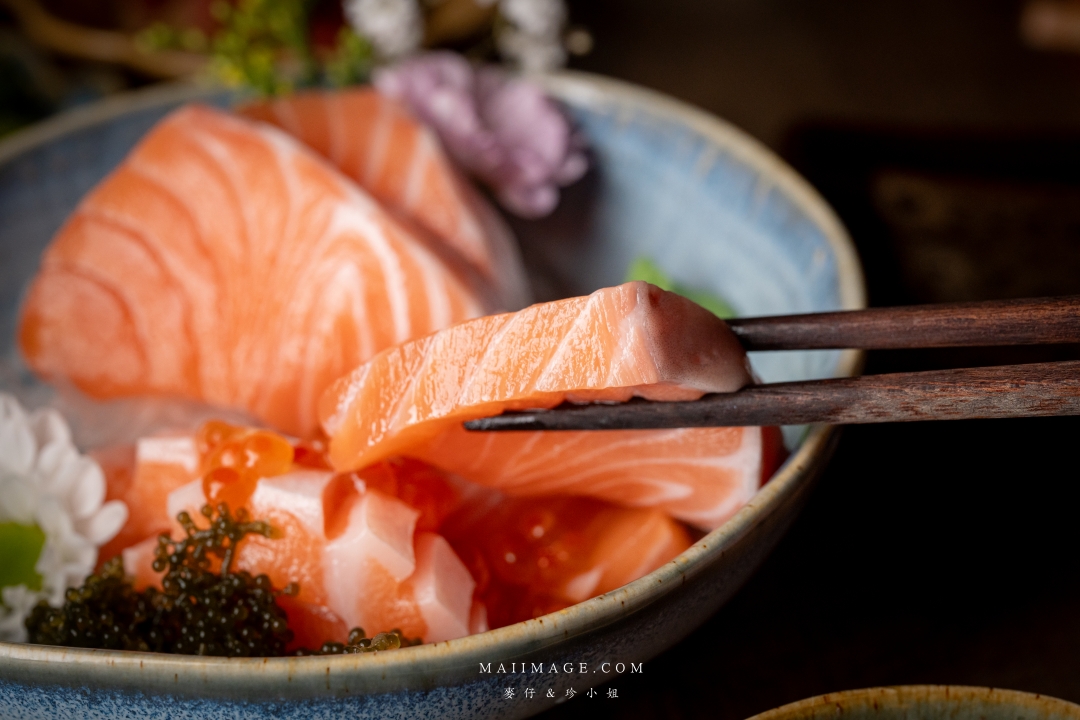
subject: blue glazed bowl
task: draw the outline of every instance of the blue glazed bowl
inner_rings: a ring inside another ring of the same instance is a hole
[[[406,717],[525,717],[622,674],[630,682],[648,660],[687,635],[729,599],[774,546],[797,514],[836,437],[832,428],[822,426],[788,431],[792,455],[773,479],[734,518],[664,567],[625,587],[542,618],[461,639],[384,653],[326,658],[218,659],[0,644],[0,715],[7,717],[227,717],[231,718]],[[592,149],[595,171],[568,192],[557,213],[542,222],[516,224],[538,298],[580,294],[621,281],[632,259],[647,255],[679,282],[717,292],[744,315],[851,309],[864,306],[863,280],[852,245],[831,211],[804,181],[762,146],[719,119],[654,93],[597,77],[569,73],[544,80],[566,104]],[[35,391],[34,382],[11,358],[18,302],[49,239],[84,194],[125,156],[134,143],[167,111],[194,98],[226,105],[228,98],[191,88],[163,88],[112,100],[56,118],[0,144],[0,359],[8,358],[0,384],[25,395]],[[857,371],[861,357],[855,352],[806,352],[753,357],[760,376],[770,381],[849,375]]]

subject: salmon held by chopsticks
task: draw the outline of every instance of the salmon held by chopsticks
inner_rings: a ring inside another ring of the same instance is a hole
[[[752,382],[746,355],[725,323],[707,310],[682,297],[643,282],[632,282],[587,296],[535,305],[519,312],[483,317],[386,350],[338,381],[327,391],[320,405],[320,418],[330,439],[330,459],[338,470],[357,469],[394,455],[412,456],[472,481],[518,495],[570,494],[590,496],[633,507],[656,507],[703,529],[715,528],[744,505],[776,466],[781,447],[776,428],[697,428],[664,430],[471,433],[461,428],[464,421],[510,410],[549,408],[566,401],[624,401],[635,396],[655,400],[694,400],[709,392],[732,392]]]

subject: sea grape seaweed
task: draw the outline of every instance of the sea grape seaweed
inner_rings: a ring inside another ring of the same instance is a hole
[[[231,566],[237,544],[251,532],[273,538],[273,529],[264,521],[250,521],[242,508],[232,516],[224,502],[215,509],[208,505],[201,509],[209,524],[201,529],[185,511],[176,516],[186,535],[175,542],[166,535],[159,536],[153,568],[163,573],[161,590],[152,587],[138,592],[125,576],[119,556],[105,563],[101,571],[89,577],[81,587],[67,590],[64,606],[56,609],[43,602],[33,609],[26,622],[30,642],[62,646],[237,657],[284,655],[294,635],[288,628],[286,614],[274,599],[280,595],[295,595],[299,590],[296,583],[276,591],[265,574],[254,576],[244,571],[233,572]],[[300,649],[296,655],[323,655],[371,652],[420,644],[421,639],[407,639],[397,629],[368,639],[362,629],[354,627],[346,643],[328,642],[317,650]]]
[[[223,503],[214,509],[207,505],[201,511],[210,524],[200,529],[185,511],[177,517],[187,536],[175,541],[163,534],[158,540],[154,570],[164,572],[161,591],[153,587],[138,592],[124,577],[121,559],[115,558],[107,562],[100,573],[90,576],[82,587],[67,590],[64,606],[56,609],[43,602],[34,608],[26,622],[30,642],[65,646],[150,651],[183,654],[239,657],[282,655],[292,638],[285,613],[274,600],[279,594],[295,594],[296,586],[276,591],[267,576],[230,570],[235,546],[250,532],[271,537],[271,527],[263,521],[249,521],[243,509],[232,515]]]
[[[159,627],[162,610],[154,603],[150,593],[136,593],[131,584],[124,579],[121,559],[117,557],[107,562],[99,573],[90,576],[80,588],[68,589],[64,605],[60,608],[53,608],[43,601],[32,610],[25,623],[32,643],[81,647],[148,651],[152,650],[165,651],[164,625]]]
[[[309,655],[327,655],[360,653],[382,651],[423,644],[421,638],[410,639],[405,637],[400,629],[394,629],[388,632],[376,634],[373,638],[367,638],[362,628],[356,627],[351,630],[346,643],[332,642],[326,642],[317,650],[310,650],[304,649],[297,651],[296,655],[304,656]]]

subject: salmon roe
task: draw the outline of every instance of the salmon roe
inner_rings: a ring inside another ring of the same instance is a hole
[[[453,517],[444,528],[444,533],[477,582],[475,597],[486,604],[490,627],[499,627],[533,618],[568,607],[577,601],[569,596],[568,584],[588,568],[591,560],[586,550],[596,542],[589,525],[604,511],[604,504],[589,498],[556,498],[504,499],[480,518],[471,518],[459,526]]]
[[[284,474],[296,469],[332,470],[327,458],[327,442],[324,436],[291,442],[283,436],[267,430],[235,426],[219,420],[205,422],[196,435],[204,495],[212,505],[223,502],[231,508],[241,508],[247,504],[255,490],[259,479]],[[348,498],[356,492],[355,485],[383,492],[402,501],[419,512],[416,531],[437,531],[444,520],[458,505],[459,493],[449,482],[445,473],[423,462],[407,458],[393,458],[357,471],[340,474],[328,491],[332,498],[328,506],[336,510],[328,515],[328,536],[333,537],[338,520],[343,521],[349,505]]]
[[[318,438],[297,442],[294,446],[294,463],[299,466],[311,469],[322,470],[328,470],[332,469],[327,459],[328,443],[324,438]]]
[[[400,500],[420,513],[417,521],[416,532],[437,532],[445,519],[458,505],[459,495],[442,471],[421,461],[408,458],[391,458],[350,474],[361,482],[365,488],[380,491]]]
[[[204,495],[211,504],[226,503],[231,509],[245,506],[253,493],[259,479],[283,474],[292,470],[295,454],[294,447],[285,437],[266,430],[237,427],[215,419],[204,424],[197,433],[196,442],[199,451]]]

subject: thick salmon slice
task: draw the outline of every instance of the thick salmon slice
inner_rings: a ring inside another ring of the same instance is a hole
[[[330,460],[338,469],[360,468],[394,455],[412,456],[478,483],[520,494],[585,494],[629,506],[656,507],[703,528],[713,528],[732,515],[755,492],[779,448],[760,428],[711,428],[669,431],[466,433],[460,423],[511,409],[554,407],[564,401],[624,401],[635,396],[658,400],[693,400],[708,392],[731,392],[752,381],[744,351],[726,325],[713,314],[686,299],[639,281],[597,291],[589,296],[535,305],[519,312],[476,319],[386,350],[335,383],[323,397],[319,413],[330,439]]]
[[[739,427],[727,428],[693,428],[666,430],[473,433],[456,426],[410,450],[411,454],[474,482],[517,496],[539,496],[557,494],[586,495],[633,507],[657,508],[706,531],[717,527],[738,511],[778,467],[783,446],[778,428]]]
[[[462,257],[499,290],[499,297],[505,309],[516,309],[526,305],[528,296],[524,270],[510,231],[492,207],[459,174],[432,131],[412,117],[402,105],[370,88],[354,88],[340,91],[312,90],[279,99],[255,102],[238,108],[240,114],[279,126],[319,153],[390,209],[416,223]]]
[[[333,380],[384,348],[484,313],[488,308],[481,293],[361,189],[292,137],[270,126],[198,106],[178,110],[156,126],[117,169],[85,198],[48,248],[23,308],[18,341],[32,369],[50,379],[66,379],[96,398],[153,394],[183,397],[240,410],[289,433],[304,436],[316,430],[316,399]]]

